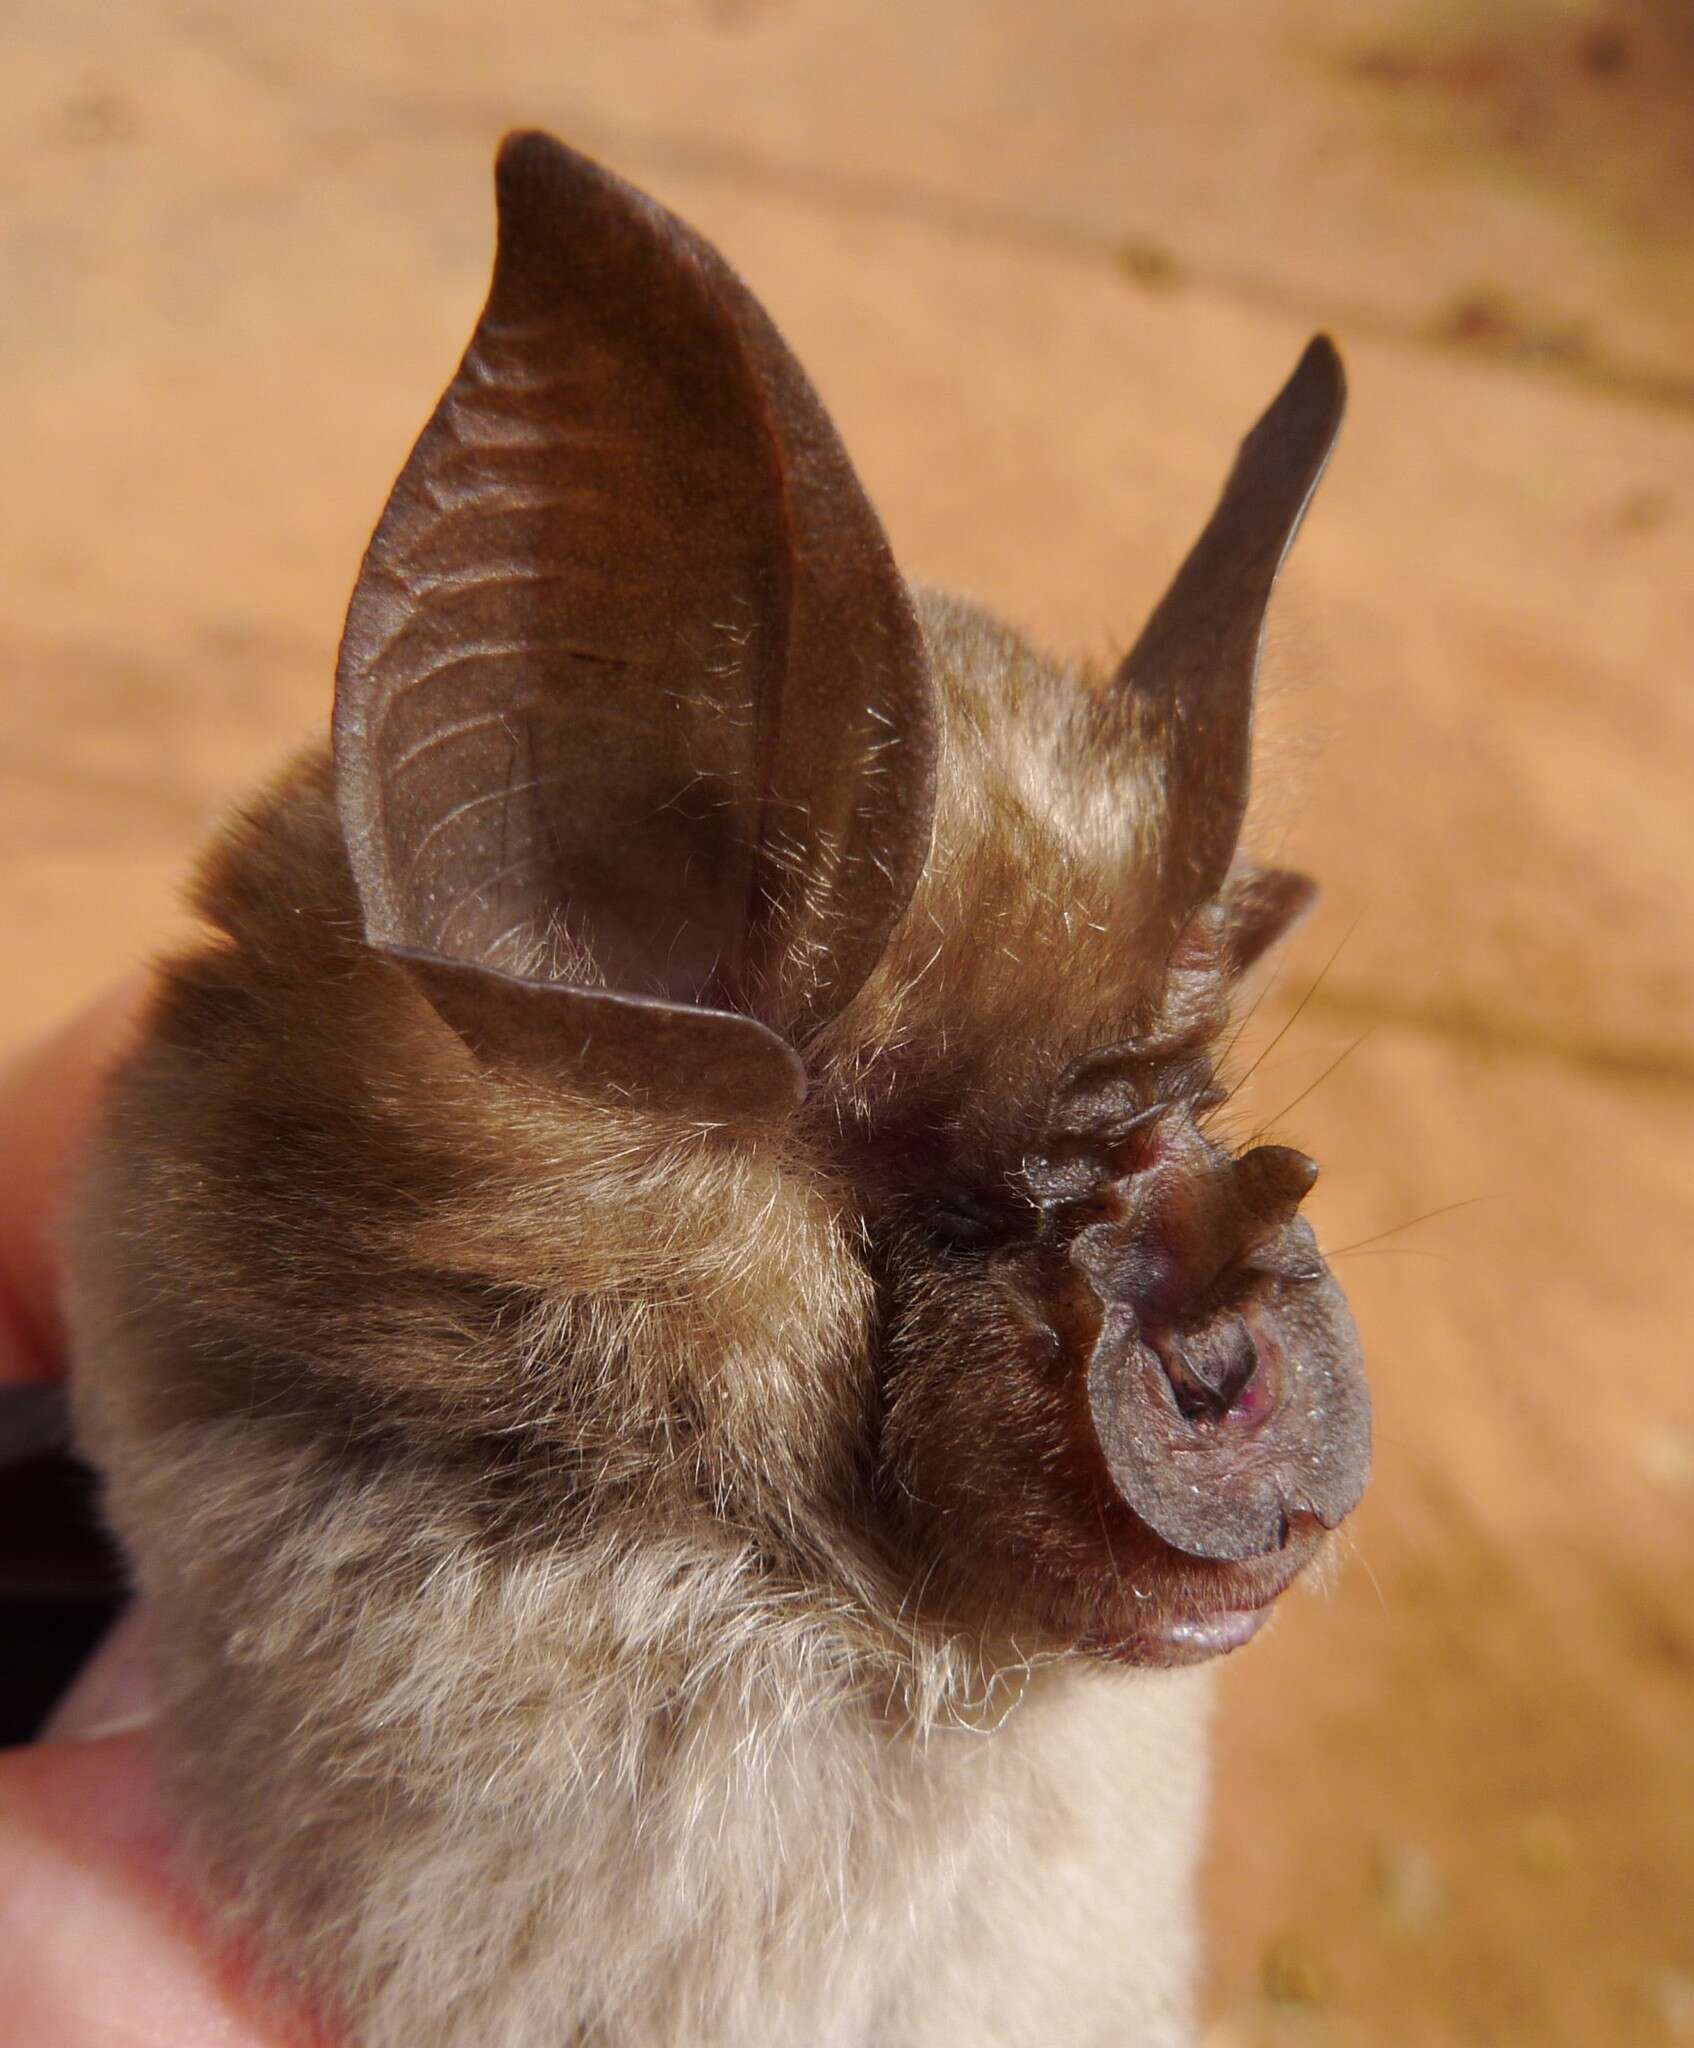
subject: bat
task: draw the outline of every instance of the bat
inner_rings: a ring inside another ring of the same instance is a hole
[[[1241,855],[1258,653],[1273,584],[1335,441],[1345,395],[1338,353],[1319,336],[1239,450],[1214,513],[1127,657],[1113,670],[1057,665],[973,604],[909,587],[818,396],[751,292],[701,236],[615,176],[539,133],[501,148],[494,280],[467,354],[398,478],[359,572],[339,657],[332,732],[226,826],[198,872],[203,941],[166,965],[144,1033],[114,1080],[70,1233],[79,1434],[156,1627],[160,1753],[186,1884],[263,1995],[360,2048],[936,2048],[948,2043],[1191,2042],[1209,1670],[1247,1639],[1360,1498],[1370,1413],[1354,1326],[1299,1208],[1318,1169],[1286,1146],[1234,1150],[1217,1125],[1222,1050],[1239,982],[1311,904],[1311,882]]]

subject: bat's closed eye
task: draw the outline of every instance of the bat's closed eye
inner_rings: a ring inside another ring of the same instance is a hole
[[[1003,1204],[983,1195],[961,1191],[936,1200],[923,1211],[924,1224],[937,1244],[948,1251],[970,1251],[987,1249],[1008,1235],[1011,1225]]]

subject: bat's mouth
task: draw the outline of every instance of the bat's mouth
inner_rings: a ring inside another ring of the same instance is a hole
[[[1103,1614],[1082,1645],[1092,1654],[1139,1667],[1173,1668],[1206,1662],[1241,1648],[1261,1632],[1282,1598],[1321,1550],[1327,1533],[1313,1517],[1298,1516],[1284,1548],[1274,1557],[1247,1564],[1207,1564],[1167,1555],[1159,1578],[1176,1582],[1151,1613],[1142,1613],[1134,1592],[1135,1572],[1118,1576],[1121,1597],[1112,1598],[1110,1618]]]

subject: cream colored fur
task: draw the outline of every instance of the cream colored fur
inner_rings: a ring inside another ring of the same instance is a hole
[[[227,1931],[303,1968],[273,1979],[284,2000],[310,1985],[350,2018],[359,2048],[767,2048],[951,2048],[964,2042],[1173,2048],[1188,2041],[1195,1960],[1194,1866],[1202,1825],[1206,1673],[1131,1673],[1068,1661],[988,1667],[937,1644],[900,1661],[871,1654],[854,1620],[765,1585],[759,1560],[731,1543],[658,1542],[608,1531],[576,1549],[493,1549],[426,1467],[350,1477],[337,1454],[265,1447],[262,1416],[122,1454],[100,1392],[136,1367],[131,1351],[95,1340],[84,1412],[171,1656],[161,1678],[172,1787],[195,1824],[190,1848]],[[84,1319],[102,1327],[96,1285]]]

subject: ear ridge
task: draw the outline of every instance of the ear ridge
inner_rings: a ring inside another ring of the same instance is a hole
[[[1339,354],[1327,335],[1313,338],[1281,392],[1242,443],[1216,509],[1114,679],[1107,702],[1110,713],[1129,716],[1132,743],[1152,754],[1164,804],[1147,914],[1148,925],[1175,930],[1193,909],[1222,888],[1239,839],[1250,783],[1253,697],[1268,607],[1280,571],[1333,449],[1345,406],[1345,378]]]
[[[371,944],[398,955],[496,974],[517,940],[552,928],[591,946],[605,988],[587,1008],[660,1054],[688,1034],[651,1020],[667,1004],[800,1037],[839,1010],[875,964],[926,857],[934,786],[935,712],[921,633],[880,526],[812,389],[756,300],[712,248],[650,199],[544,135],[508,137],[496,166],[500,237],[489,298],[466,356],[396,483],[350,604],[338,673],[335,739],[338,808]],[[506,974],[488,1007],[534,1055],[514,1006]]]

